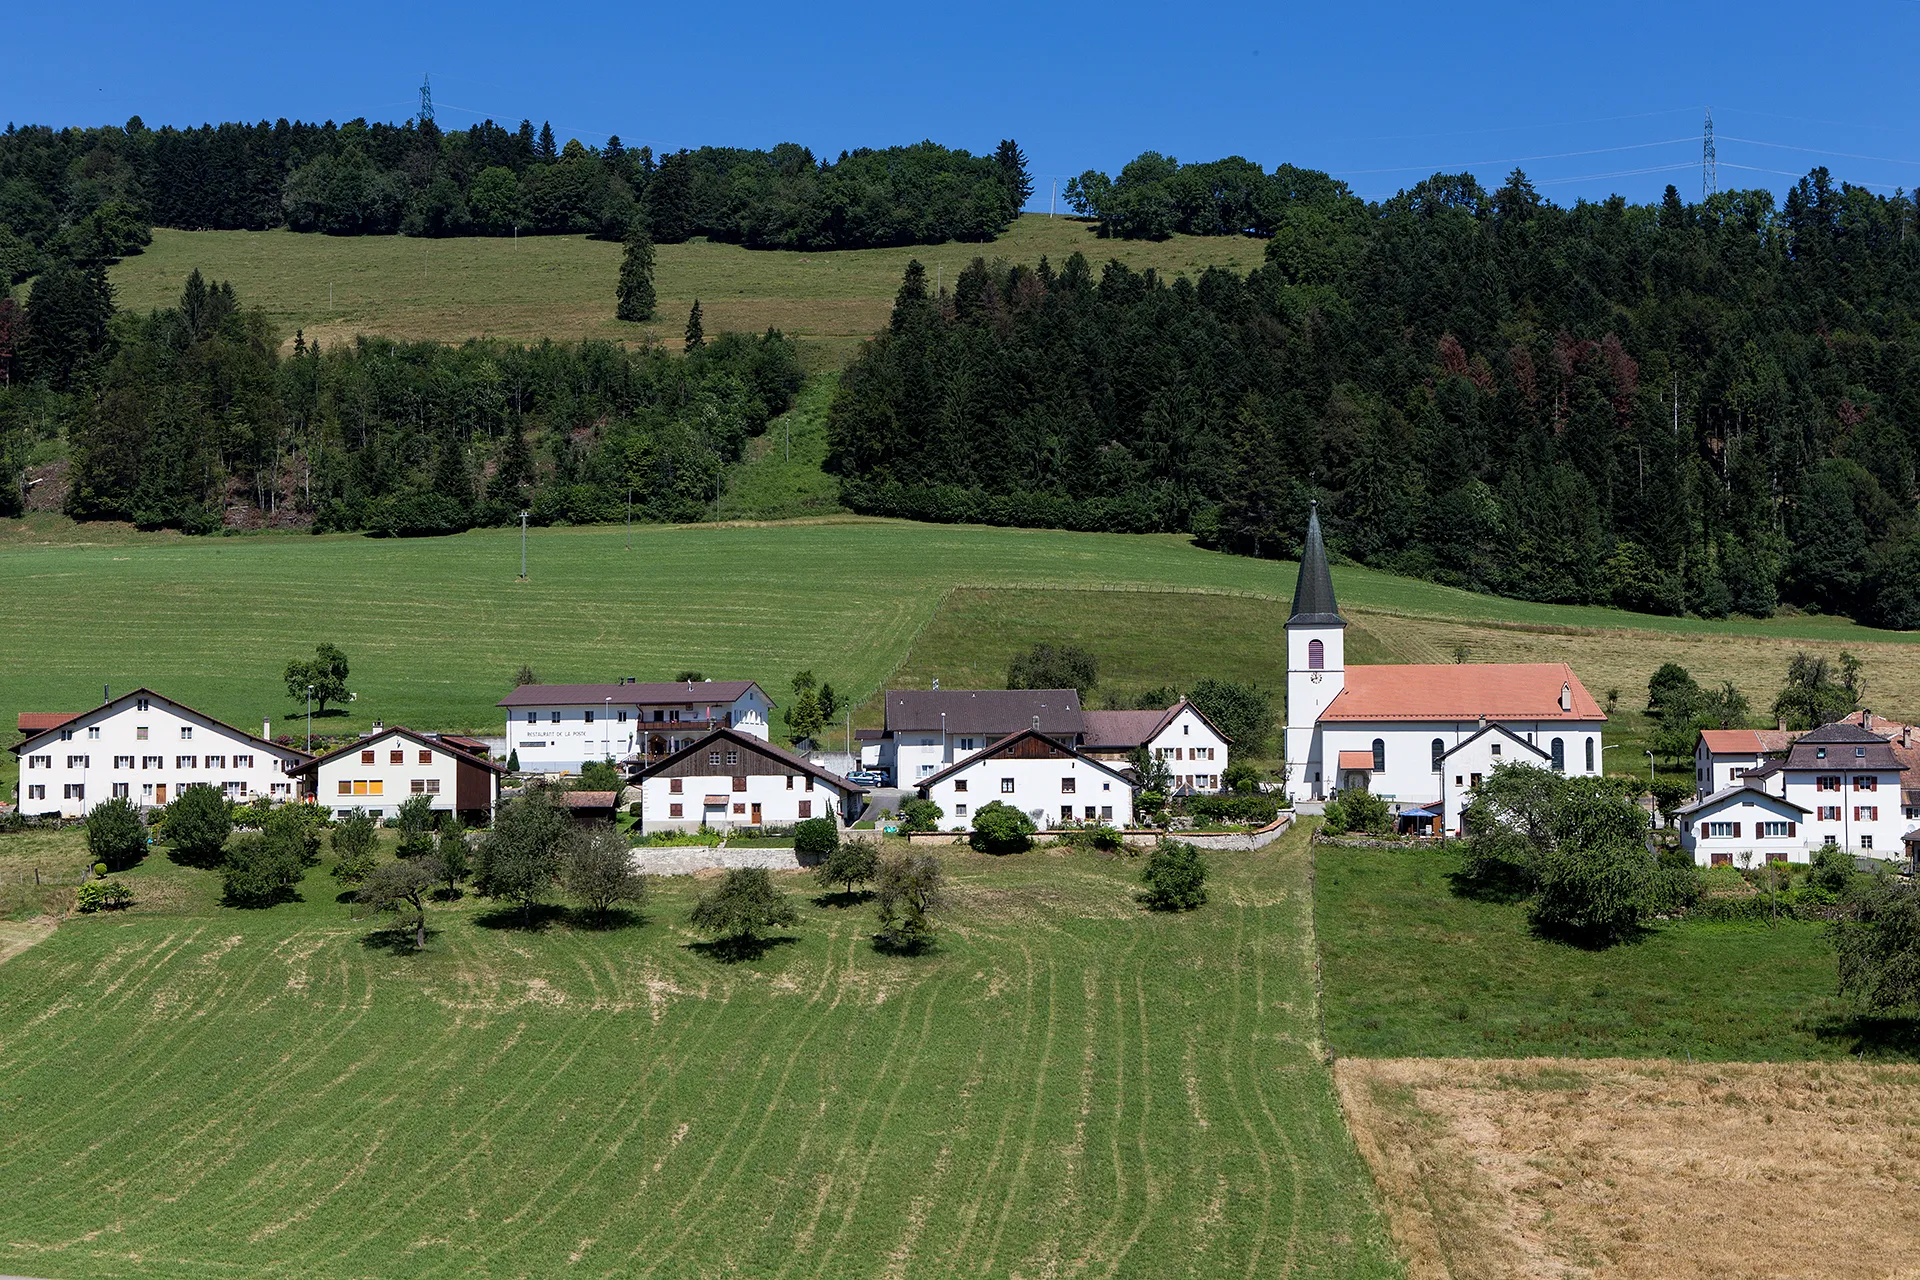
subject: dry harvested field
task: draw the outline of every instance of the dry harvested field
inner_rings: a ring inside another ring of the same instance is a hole
[[[1527,1277],[1638,1278],[1820,1276],[1840,1280],[1920,1276],[1920,1067],[1843,1064],[1692,1064],[1668,1060],[1341,1060],[1335,1075],[1351,1127],[1374,1175],[1413,1280]]]

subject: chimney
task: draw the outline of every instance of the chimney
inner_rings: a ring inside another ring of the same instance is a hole
[[[1039,715],[1034,715],[1032,718],[1032,728],[1037,732],[1040,728],[1041,719]]]
[[[1863,709],[1861,723],[1863,729],[1871,731],[1873,718],[1870,710]]]
[[[1572,701],[1570,683],[1564,681],[1559,697],[1559,706],[1562,711],[1572,711]]]
[[[1478,718],[1478,728],[1483,731],[1487,726],[1487,718],[1483,712]]]
[[[110,696],[110,689],[108,685],[103,684],[103,705],[111,701]]]
[[[1903,748],[1907,748],[1911,746],[1912,725],[1903,725],[1901,732],[1901,744]]]
[[[270,718],[263,718],[263,724],[261,736],[263,740],[271,741],[271,727]]]
[[[1786,732],[1785,716],[1778,716],[1776,722],[1776,728],[1778,732]]]

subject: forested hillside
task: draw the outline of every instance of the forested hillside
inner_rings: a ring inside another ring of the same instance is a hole
[[[456,346],[368,339],[326,350],[297,341],[289,359],[279,355],[279,337],[225,285],[209,285],[195,272],[178,306],[99,325],[105,343],[72,367],[70,392],[40,384],[0,389],[0,453],[15,476],[26,443],[62,421],[71,460],[65,506],[69,514],[211,533],[230,522],[426,535],[512,521],[523,507],[537,524],[619,520],[630,496],[638,519],[700,519],[747,442],[789,405],[802,380],[793,345],[779,334],[722,336],[679,357],[602,342],[524,346],[478,341]],[[81,314],[112,311],[97,274],[63,267],[35,289],[36,310],[50,285]],[[21,494],[12,483],[0,489],[0,513],[18,511]]]
[[[1920,440],[1920,238],[1914,201],[1839,185],[1816,169],[1778,206],[1765,190],[1635,207],[1618,198],[1561,209],[1541,199],[1518,171],[1494,193],[1467,176],[1439,175],[1381,204],[1363,203],[1329,180],[1263,187],[1267,265],[1245,277],[1221,270],[1169,281],[1114,265],[977,263],[936,298],[910,269],[888,328],[848,369],[832,411],[830,467],[844,477],[843,500],[856,509],[928,519],[1134,530],[1190,530],[1219,547],[1261,556],[1292,553],[1316,493],[1337,550],[1373,566],[1533,600],[1613,603],[1642,611],[1769,614],[1781,601],[1897,627],[1920,626],[1920,544],[1914,463]]]
[[[616,137],[593,149],[523,121],[513,132],[490,121],[444,134],[434,122],[317,124],[288,122],[149,129],[136,117],[124,127],[64,129],[10,127],[0,138],[0,269],[18,281],[49,256],[85,261],[138,252],[153,225],[184,229],[291,229],[345,235],[400,233],[427,236],[587,233],[615,239],[642,225],[662,244],[699,236],[763,248],[822,249],[992,240],[1016,215],[1032,189],[1018,145],[1005,140],[991,157],[933,144],[855,150],[828,161],[791,142],[764,150],[706,147],[656,157],[650,148],[627,149]]]

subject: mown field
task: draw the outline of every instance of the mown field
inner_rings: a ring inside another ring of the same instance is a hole
[[[1177,236],[1161,242],[1099,240],[1087,222],[1028,214],[995,243],[809,253],[753,250],[703,241],[657,248],[658,320],[644,325],[615,321],[613,292],[622,246],[578,236],[427,240],[404,237],[335,237],[296,233],[155,230],[152,246],[112,268],[119,305],[139,311],[175,303],[191,270],[232,282],[244,305],[263,307],[289,343],[297,328],[329,345],[360,334],[457,342],[472,337],[572,341],[585,337],[661,341],[678,349],[692,300],[701,301],[705,329],[759,332],[771,325],[803,341],[817,367],[838,367],[856,346],[884,326],[907,261],[918,257],[934,282],[950,282],[976,255],[1032,264],[1045,254],[1057,265],[1077,249],[1097,264],[1116,257],[1137,269],[1196,275],[1212,264],[1248,271],[1263,261],[1264,242],[1245,238]]]
[[[801,922],[758,960],[728,965],[708,955],[684,925],[695,883],[667,882],[631,928],[575,931],[563,918],[528,932],[468,901],[438,912],[428,953],[397,955],[334,899],[330,879],[309,875],[304,902],[248,913],[215,906],[213,876],[153,858],[129,876],[143,903],[125,917],[76,919],[0,967],[0,1269],[61,1277],[190,1275],[1129,1276],[1396,1275],[1399,1270],[1315,1043],[1305,844],[1297,836],[1263,854],[1219,860],[1213,902],[1186,917],[1149,916],[1131,901],[1139,862],[1051,852],[995,860],[952,850],[959,900],[937,953],[907,960],[873,952],[869,911],[804,902]]]

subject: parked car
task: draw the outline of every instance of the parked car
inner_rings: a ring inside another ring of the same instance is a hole
[[[869,770],[860,770],[847,775],[847,781],[863,787],[879,787],[886,785],[886,778],[883,772]]]

